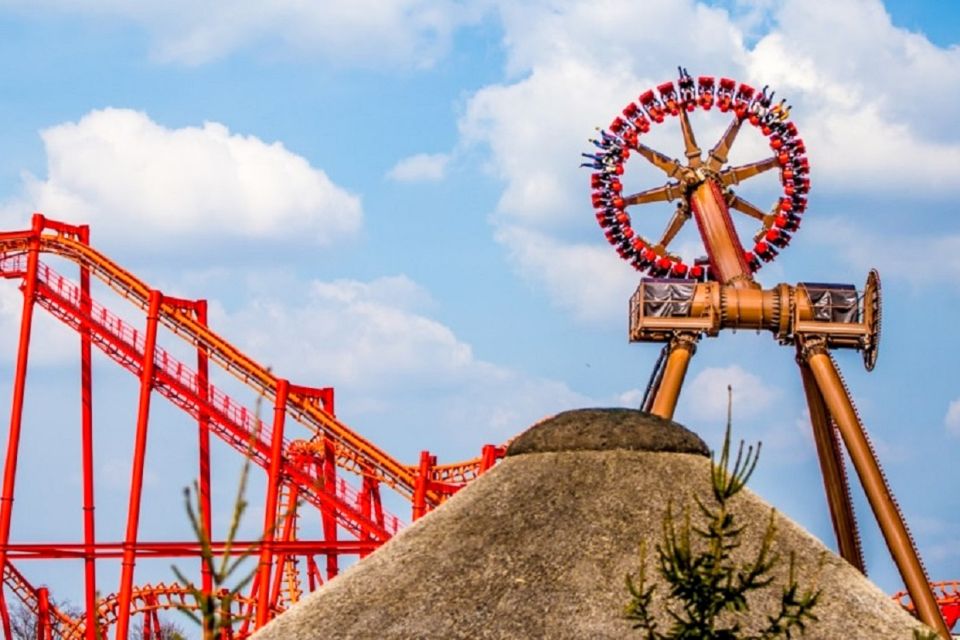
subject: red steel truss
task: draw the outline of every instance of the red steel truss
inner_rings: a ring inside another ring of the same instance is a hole
[[[960,581],[942,581],[930,583],[947,628],[952,630],[960,618]],[[907,591],[901,591],[894,595],[894,599],[907,609],[913,612],[915,608]]]
[[[24,299],[12,393],[11,414],[0,498],[0,566],[4,567],[0,604],[0,623],[5,637],[11,637],[8,598],[12,595],[37,616],[40,637],[93,638],[110,634],[121,640],[129,638],[132,617],[141,616],[145,635],[159,634],[158,610],[197,607],[185,584],[136,585],[137,560],[148,558],[201,557],[198,541],[144,541],[139,529],[151,401],[158,394],[196,420],[199,447],[198,472],[199,515],[206,531],[211,531],[210,444],[214,436],[267,472],[262,540],[234,542],[233,553],[251,553],[259,562],[248,592],[226,614],[241,620],[230,637],[243,638],[301,596],[337,574],[340,556],[364,556],[395,534],[404,524],[382,507],[381,486],[386,486],[411,502],[413,520],[421,516],[503,457],[503,446],[486,445],[477,459],[441,466],[424,450],[417,465],[402,464],[335,418],[333,389],[295,385],[254,361],[207,327],[206,301],[173,298],[147,285],[89,246],[89,228],[51,221],[36,213],[28,230],[0,233],[0,277],[20,280]],[[38,306],[80,334],[81,458],[83,493],[83,540],[63,543],[20,543],[10,539],[34,306]],[[140,380],[139,399],[124,540],[103,542],[96,534],[94,481],[91,354],[94,346]],[[33,588],[13,563],[36,558],[82,560],[84,565],[84,616],[75,620],[52,606],[46,587]],[[273,408],[267,421],[211,384],[210,366],[234,376]],[[91,275],[145,313],[145,327],[136,327],[90,297]],[[99,598],[95,564],[102,559],[120,559],[122,573],[116,593]],[[299,540],[296,527],[302,504],[319,511],[323,540]],[[191,368],[157,343],[161,329],[196,349],[196,364]],[[80,268],[78,282],[67,279],[40,260],[43,253],[70,260]],[[204,593],[213,592],[212,575],[204,568],[199,582]],[[224,541],[212,542],[213,553],[224,553]],[[352,476],[359,485],[349,484],[343,475]],[[290,428],[299,425],[297,437]]]

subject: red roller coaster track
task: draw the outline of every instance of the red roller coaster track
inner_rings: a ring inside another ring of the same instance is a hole
[[[943,581],[930,583],[947,626],[951,630],[960,618],[960,581]],[[894,599],[913,613],[914,607],[907,592],[903,591],[895,594]]]
[[[132,616],[142,615],[145,634],[158,633],[158,610],[197,607],[184,584],[137,585],[137,559],[201,556],[197,541],[141,541],[139,529],[151,398],[157,393],[195,419],[199,438],[198,477],[200,518],[211,532],[210,441],[215,436],[267,472],[262,540],[235,543],[233,551],[252,553],[259,561],[248,593],[234,602],[236,616],[244,621],[232,637],[244,637],[301,596],[302,589],[312,590],[337,573],[341,556],[363,556],[390,538],[403,524],[383,509],[380,490],[384,485],[412,503],[412,518],[419,518],[503,456],[503,447],[486,445],[477,459],[441,466],[424,450],[417,465],[403,465],[335,418],[333,388],[309,388],[276,376],[213,332],[206,324],[206,302],[176,299],[150,287],[89,246],[89,228],[56,222],[35,213],[29,230],[0,233],[0,277],[20,280],[24,299],[13,385],[10,421],[0,500],[0,566],[4,567],[0,604],[0,619],[5,637],[12,637],[8,599],[12,595],[38,616],[40,637],[96,638],[98,633],[127,640]],[[64,543],[18,543],[10,539],[34,306],[40,306],[80,335],[83,540]],[[93,346],[138,378],[140,387],[125,535],[122,541],[99,541],[94,514],[93,440],[91,355]],[[83,559],[85,614],[76,620],[53,607],[46,587],[34,588],[13,564],[22,559]],[[211,384],[210,365],[234,377],[273,407],[267,422]],[[145,314],[145,326],[137,328],[91,298],[91,274]],[[105,559],[121,559],[121,577],[116,593],[99,598],[96,576],[97,561]],[[297,519],[301,503],[319,510],[324,539],[298,540]],[[196,367],[185,365],[158,343],[160,328],[197,351]],[[42,253],[70,260],[80,268],[78,282],[66,279],[40,260]],[[199,582],[206,593],[213,591],[211,574],[204,569]],[[356,478],[359,489],[340,476],[344,471]],[[213,553],[223,553],[223,541],[213,542]],[[322,572],[316,560],[317,554],[326,558]]]

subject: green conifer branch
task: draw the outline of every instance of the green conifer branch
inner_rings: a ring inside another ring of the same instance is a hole
[[[791,553],[787,581],[782,587],[778,611],[767,617],[766,626],[753,635],[743,630],[741,617],[750,607],[748,596],[751,592],[771,587],[773,580],[772,572],[781,560],[773,548],[776,532],[776,513],[772,509],[755,555],[747,561],[739,562],[733,558],[749,528],[739,523],[729,507],[730,501],[743,490],[756,468],[761,446],[744,448],[742,440],[731,463],[732,400],[728,404],[727,426],[719,456],[711,456],[710,474],[712,502],[708,503],[696,495],[694,499],[700,522],[693,524],[689,509],[684,509],[682,522],[678,524],[672,502],[668,504],[663,520],[661,541],[655,545],[658,572],[666,584],[666,605],[661,607],[672,623],[666,634],[659,631],[654,607],[656,587],[647,577],[646,543],[641,542],[639,571],[635,576],[627,574],[626,584],[631,597],[624,614],[648,640],[770,640],[794,637],[796,633],[803,633],[808,623],[817,619],[813,612],[821,594],[819,589],[801,589],[796,577],[795,558]]]

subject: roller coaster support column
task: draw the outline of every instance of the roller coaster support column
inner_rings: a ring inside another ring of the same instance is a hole
[[[96,541],[95,532],[95,511],[93,439],[92,388],[92,370],[91,366],[92,346],[89,327],[81,327],[81,410],[83,498],[84,556],[84,576],[85,583],[84,596],[86,625],[85,630],[86,640],[97,640],[96,573],[94,545]],[[90,317],[92,306],[90,292],[90,271],[88,266],[80,266],[80,307],[86,318]],[[79,227],[79,241],[85,245],[89,245],[89,227],[84,225]]]
[[[51,640],[52,636],[50,622],[49,591],[47,587],[38,587],[37,592],[38,608],[37,635],[38,640]]]
[[[689,204],[705,244],[712,269],[720,282],[735,288],[759,288],[753,279],[720,188],[714,179],[697,174],[701,181],[691,193]],[[671,343],[662,378],[656,391],[651,413],[666,419],[672,418],[690,359],[695,352],[698,337],[694,334],[678,333]],[[695,145],[688,125],[684,125],[684,136],[687,141],[688,155],[692,156]],[[685,113],[680,120],[683,125],[686,120]],[[699,159],[699,148],[695,154]]]
[[[297,505],[299,498],[299,486],[292,482],[285,485],[281,483],[280,490],[283,494],[285,488],[286,499],[278,501],[279,510],[278,517],[282,525],[276,525],[280,530],[280,542],[289,542],[296,539],[296,521],[299,516],[297,510]],[[296,563],[295,555],[291,553],[281,553],[276,555],[276,571],[272,578],[269,601],[277,604],[280,600],[283,584],[288,563]]]
[[[273,543],[276,533],[276,518],[280,486],[280,471],[283,454],[283,442],[289,381],[282,379],[277,380],[275,395],[274,416],[271,437],[270,463],[268,474],[264,527],[258,571],[258,597],[255,628],[263,627],[271,618],[270,603],[270,578],[272,563],[274,558]]]
[[[848,485],[839,444],[834,427],[823,398],[811,371],[798,350],[797,360],[807,401],[827,499],[834,529],[837,538],[840,555],[864,574],[866,570],[859,539],[855,517],[846,489]]]
[[[157,612],[157,597],[153,594],[147,594],[144,599],[147,610],[143,612],[143,620],[142,624],[143,634],[143,640],[162,640],[161,633],[161,627],[158,613]]]
[[[323,441],[323,451],[322,476],[325,489],[332,494],[336,495],[336,452],[334,443],[331,438],[324,436]],[[336,513],[331,509],[324,509],[321,514],[322,527],[325,541],[335,543],[337,539],[337,532]],[[336,576],[339,570],[338,557],[334,549],[326,553],[326,576],[328,580]]]
[[[141,370],[137,425],[135,439],[127,526],[124,545],[118,605],[116,640],[127,640],[129,635],[130,615],[141,503],[150,406],[155,368],[155,356],[159,314],[164,295],[158,290],[150,290],[143,358]]]
[[[855,409],[836,368],[823,341],[818,339],[804,340],[801,352],[811,371],[827,407],[837,425],[889,549],[922,622],[934,629],[944,638],[949,640],[950,636],[929,586],[929,582],[918,557],[915,552],[909,535],[864,433]]]
[[[690,359],[696,350],[697,335],[688,333],[678,333],[671,342],[662,378],[656,392],[651,413],[665,419],[672,419],[680,392],[688,367]]]
[[[200,519],[208,539],[213,539],[212,524],[210,486],[210,418],[204,409],[202,403],[198,418],[199,434],[199,479],[198,477]],[[199,345],[197,353],[198,358],[197,379],[198,395],[209,401],[209,359],[206,347]],[[204,595],[212,595],[213,583],[210,565],[201,558],[201,588]],[[207,326],[207,304],[205,300],[197,300],[194,304],[194,313],[199,324]]]
[[[436,463],[436,458],[427,451],[421,451],[417,478],[414,490],[412,509],[412,518],[414,521],[427,514],[427,507],[426,496],[430,479],[432,472],[432,468]]]
[[[11,414],[4,470],[2,492],[0,496],[0,570],[7,565],[7,546],[9,539],[23,409],[27,368],[34,302],[36,294],[40,239],[40,235],[43,228],[43,217],[34,215],[32,222],[32,233],[29,242],[26,271],[23,289],[24,299],[21,318],[18,351],[14,377],[13,395],[11,403]],[[12,638],[9,614],[2,588],[0,590],[0,624],[6,638]]]
[[[380,494],[379,482],[374,478],[372,469],[368,467],[363,470],[363,479],[360,497],[360,510],[362,515],[366,518],[372,520],[382,528],[385,528],[384,516]],[[373,536],[368,527],[364,529],[364,535],[365,539],[372,540]],[[360,553],[361,559],[369,555],[370,551],[365,550]]]
[[[478,472],[480,474],[484,473],[493,467],[498,458],[497,446],[488,444],[482,447],[481,454],[481,460]]]

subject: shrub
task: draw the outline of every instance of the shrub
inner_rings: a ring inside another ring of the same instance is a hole
[[[788,581],[782,586],[779,609],[767,617],[766,625],[758,631],[745,631],[741,614],[749,610],[748,593],[772,586],[771,571],[782,559],[771,549],[776,530],[775,513],[772,509],[756,555],[749,561],[739,561],[733,558],[749,528],[739,523],[729,507],[731,501],[745,486],[757,464],[760,446],[748,448],[745,455],[742,440],[731,470],[730,463],[731,418],[729,409],[723,446],[718,460],[712,456],[710,472],[712,490],[711,501],[694,498],[700,523],[694,524],[689,509],[685,509],[679,524],[670,504],[664,517],[662,540],[655,545],[657,571],[666,583],[666,611],[671,621],[668,631],[660,632],[654,598],[658,586],[648,581],[646,545],[642,542],[640,565],[636,576],[627,574],[626,581],[631,598],[626,608],[626,618],[633,622],[633,629],[643,631],[647,640],[763,640],[794,637],[805,630],[807,622],[818,619],[813,611],[820,597],[820,589],[801,589],[795,577],[794,556],[790,556]]]

